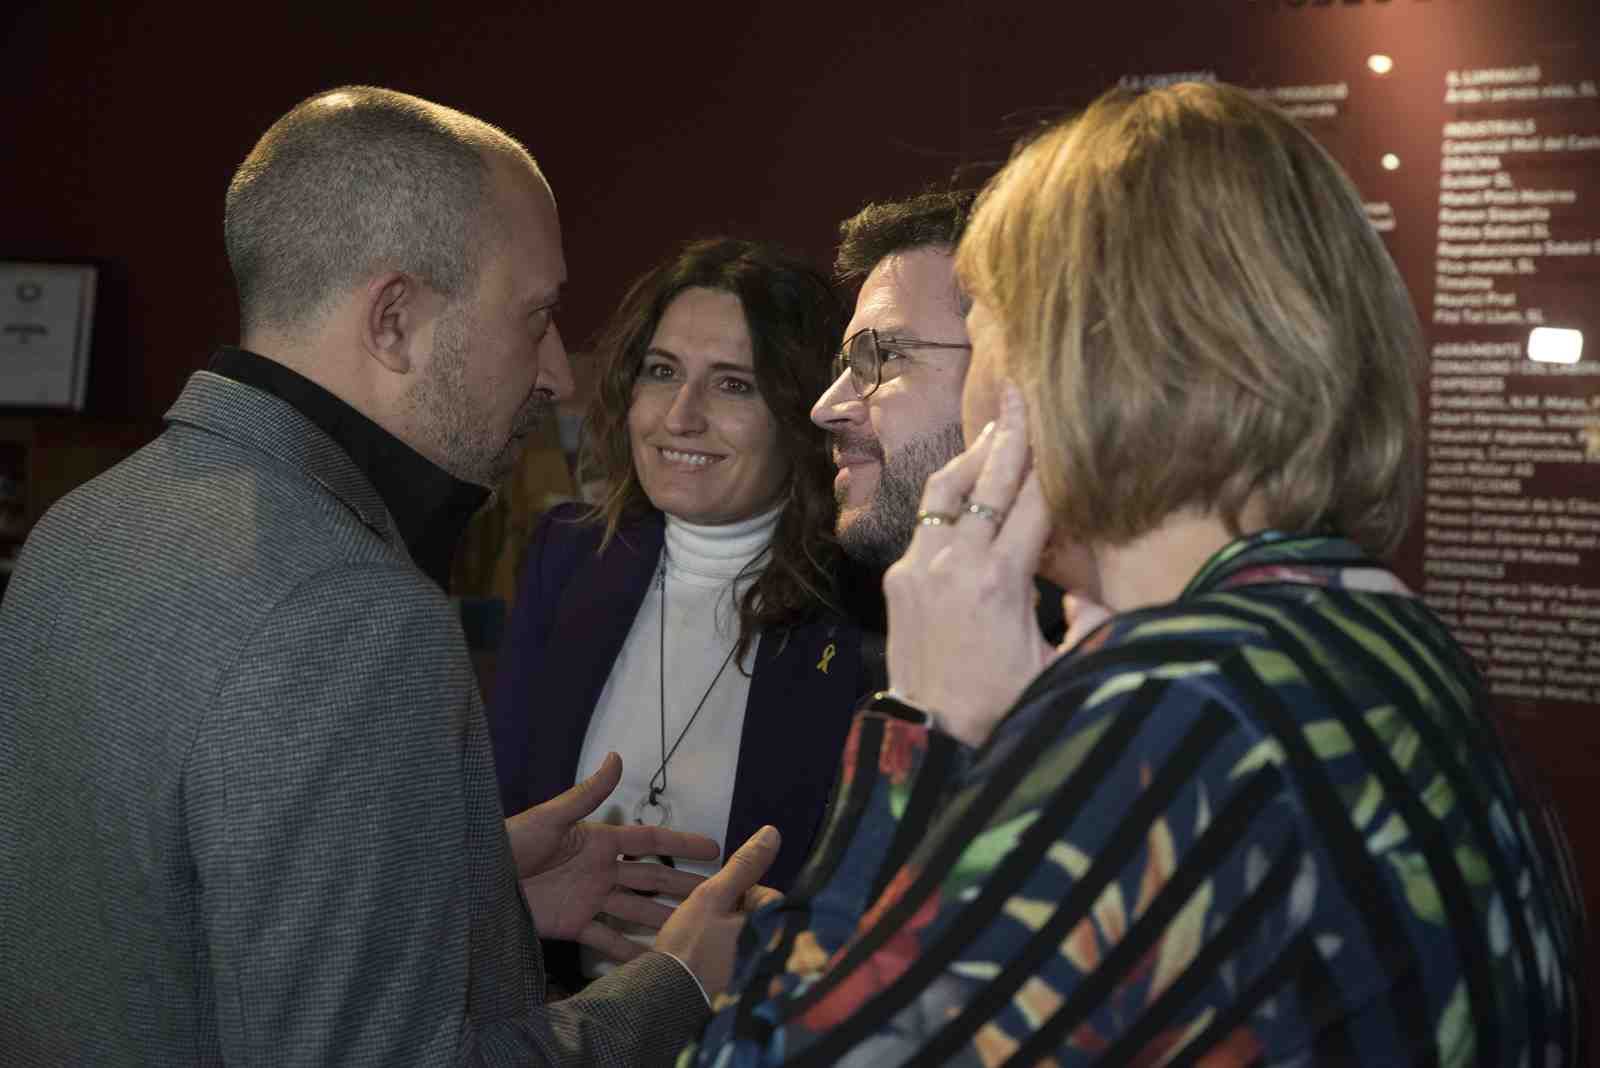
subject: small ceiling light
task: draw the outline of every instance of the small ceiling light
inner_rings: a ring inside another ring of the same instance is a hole
[[[1388,74],[1394,68],[1394,61],[1388,54],[1376,53],[1367,58],[1367,65],[1372,72],[1380,76]]]
[[[1566,328],[1538,327],[1530,331],[1527,354],[1531,360],[1547,363],[1574,364],[1580,360],[1583,344],[1583,335],[1581,330]]]
[[[1385,153],[1381,159],[1381,164],[1384,169],[1391,171],[1397,170],[1401,164],[1400,158],[1395,153]]]

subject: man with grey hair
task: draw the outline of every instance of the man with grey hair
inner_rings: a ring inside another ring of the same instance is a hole
[[[156,442],[55,505],[29,538],[0,614],[0,1047],[13,1063],[627,1064],[665,1061],[695,1032],[727,977],[743,908],[768,896],[754,884],[778,850],[774,831],[761,831],[704,883],[660,865],[619,862],[619,854],[716,855],[710,840],[661,829],[582,824],[621,776],[616,756],[568,794],[502,821],[480,700],[461,632],[442,590],[424,574],[517,454],[524,434],[572,384],[554,314],[566,273],[554,200],[539,168],[517,142],[479,120],[402,93],[352,86],[305,100],[266,132],[228,190],[225,235],[240,294],[243,340],[190,379]],[[577,997],[546,1006],[538,935],[580,940],[631,960]],[[597,913],[662,926],[654,951],[642,953],[597,919]],[[670,917],[650,894],[689,895]]]

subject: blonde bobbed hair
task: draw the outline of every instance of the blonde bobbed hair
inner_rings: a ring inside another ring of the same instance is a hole
[[[1060,122],[1022,146],[984,191],[957,255],[958,275],[1004,331],[1006,371],[1022,388],[1032,415],[1035,463],[1060,532],[1081,543],[1125,544],[1184,509],[1216,514],[1237,535],[1247,503],[1259,501],[1269,526],[1290,533],[1334,530],[1381,554],[1392,550],[1406,531],[1419,493],[1418,416],[1422,360],[1419,328],[1405,287],[1349,180],[1324,150],[1294,121],[1241,89],[1225,85],[1185,83],[1148,92],[1108,91],[1077,118]]]

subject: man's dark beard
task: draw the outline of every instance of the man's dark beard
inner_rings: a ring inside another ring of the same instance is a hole
[[[881,444],[835,434],[840,452],[872,455],[880,461],[880,477],[871,499],[839,532],[839,542],[844,551],[856,562],[879,569],[886,568],[904,554],[913,536],[924,484],[928,476],[959,454],[965,448],[960,422],[952,422],[905,443],[891,460],[884,459]]]

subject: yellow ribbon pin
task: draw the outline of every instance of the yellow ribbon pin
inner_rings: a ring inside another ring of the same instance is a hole
[[[824,649],[821,657],[816,666],[819,671],[825,674],[828,673],[830,660],[836,655],[836,647],[834,643],[830,642]]]

